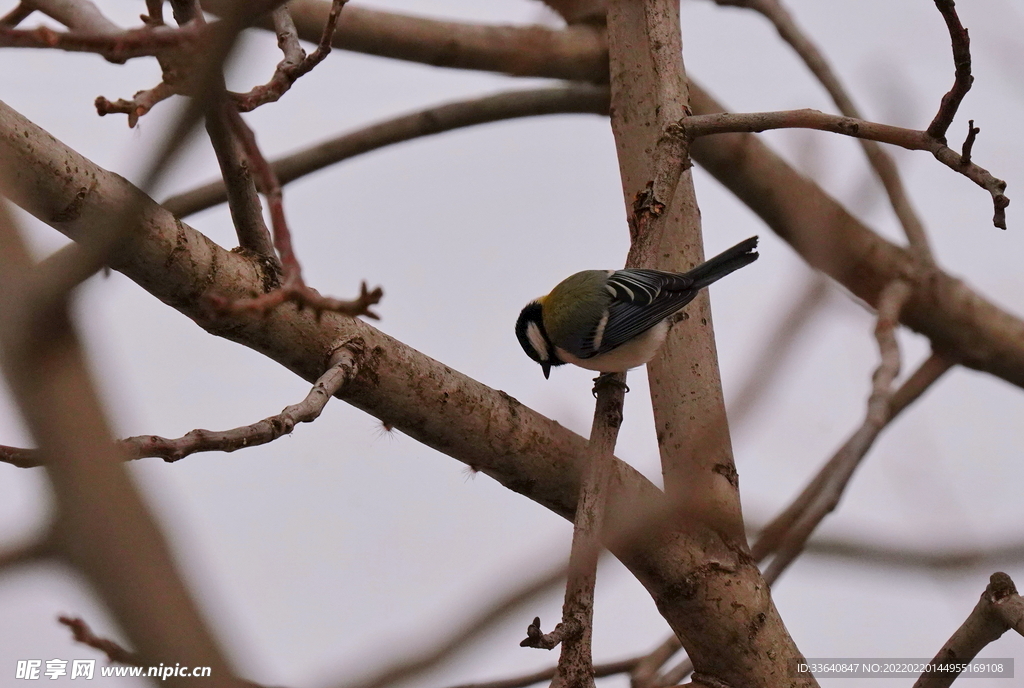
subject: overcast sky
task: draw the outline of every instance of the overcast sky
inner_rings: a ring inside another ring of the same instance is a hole
[[[354,677],[408,650],[567,555],[572,525],[520,496],[335,399],[317,421],[270,445],[229,454],[198,454],[171,466],[152,458],[131,466],[213,627],[242,675],[268,685],[324,686]],[[629,239],[611,132],[605,118],[582,115],[545,117],[476,127],[379,150],[305,178],[286,189],[285,204],[306,279],[323,293],[349,298],[363,279],[385,288],[380,329],[586,435],[593,409],[590,372],[561,367],[547,380],[519,348],[512,327],[522,305],[577,269],[621,267]],[[957,368],[884,433],[821,533],[908,548],[981,548],[1024,540],[1024,393],[989,375]],[[117,273],[83,286],[76,308],[96,375],[118,433],[179,436],[196,427],[223,429],[253,422],[303,398],[309,385],[258,353],[209,335]],[[989,194],[922,153],[895,152],[914,204],[923,217],[941,265],[1011,312],[1024,314],[1024,146],[1019,132],[1024,93],[1024,10],[1012,0],[977,0],[957,5],[972,38],[975,83],[949,133],[958,146],[972,118],[981,129],[973,158],[1009,184],[1008,232],[992,228]],[[761,522],[781,509],[861,421],[877,354],[870,310],[836,287],[784,363],[781,379],[733,434],[745,512]],[[801,651],[815,657],[931,657],[971,610],[997,564],[953,575],[894,570],[804,556],[776,584],[775,600]],[[824,49],[867,117],[902,126],[926,127],[954,76],[948,36],[940,15],[928,0],[790,0],[795,17]],[[336,51],[279,102],[246,116],[271,157],[384,118],[453,100],[546,83],[481,73],[454,71]],[[91,55],[7,49],[0,77],[0,99],[94,162],[135,180],[180,102],[164,102],[130,131],[123,116],[96,117],[95,96],[128,97],[159,79],[156,62],[139,59],[118,67]],[[761,260],[712,287],[712,302],[726,398],[734,397],[777,321],[811,278],[801,259],[698,167],[694,172],[708,256],[756,233],[761,236]],[[689,73],[735,111],[835,107],[761,17],[700,0],[683,1],[683,51]],[[57,614],[82,615],[99,633],[123,637],[81,579],[61,567],[37,566],[0,577],[0,684],[8,685],[17,659],[100,658],[98,653],[72,643]],[[898,227],[855,142],[819,132],[777,132],[764,138],[876,230],[901,243]],[[517,647],[533,615],[550,625],[558,618],[562,593],[556,590],[412,685],[429,688],[512,675],[554,663],[557,654]],[[594,655],[605,662],[650,650],[669,632],[648,595],[620,565],[609,559],[600,570]],[[43,473],[0,466],[0,547],[27,538],[47,524],[51,505]],[[556,22],[538,1],[356,0],[359,4],[460,20],[515,23]],[[660,485],[660,472],[645,373],[633,372],[617,454]],[[228,85],[240,90],[267,79],[279,57],[271,33],[249,32]],[[159,200],[217,175],[209,144],[199,138],[156,195]],[[187,222],[228,248],[235,241],[225,206],[191,217]],[[29,443],[6,395],[0,395],[0,444]],[[64,244],[60,234],[20,214],[40,257]],[[1024,675],[1024,639],[1009,634],[985,650],[986,657],[1015,657]],[[125,27],[134,22],[144,3],[106,0],[101,9]],[[924,338],[903,331],[905,370],[915,367],[929,352]],[[1024,585],[1024,563],[998,564]],[[979,679],[970,686],[1008,685]]]

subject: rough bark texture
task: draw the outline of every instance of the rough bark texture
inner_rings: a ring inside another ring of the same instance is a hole
[[[660,546],[677,554],[672,570],[638,574],[695,663],[695,682],[736,686],[776,686],[814,679],[788,677],[788,662],[799,655],[746,548],[736,475],[724,407],[708,296],[704,292],[686,309],[689,317],[675,325],[662,352],[648,367],[667,495],[680,518]],[[611,0],[608,18],[613,127],[633,241],[629,264],[671,270],[688,270],[703,260],[703,238],[687,155],[673,126],[686,115],[687,87],[682,61],[678,3],[667,0]]]

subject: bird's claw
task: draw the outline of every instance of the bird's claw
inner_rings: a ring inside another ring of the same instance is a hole
[[[623,379],[622,381],[617,377],[618,373],[603,373],[594,379],[594,385],[592,391],[593,396],[596,398],[601,388],[607,385],[620,387],[626,394],[631,390]]]

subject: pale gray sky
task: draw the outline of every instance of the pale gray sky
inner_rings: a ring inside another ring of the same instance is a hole
[[[199,454],[171,466],[152,458],[132,466],[220,640],[243,675],[269,685],[322,686],[360,673],[423,642],[425,635],[568,554],[571,524],[400,433],[385,435],[376,419],[334,400],[318,421],[271,445],[230,454]],[[621,266],[629,241],[608,121],[594,116],[557,116],[488,125],[407,143],[354,159],[289,185],[284,199],[307,280],[324,293],[347,298],[363,279],[385,287],[380,329],[586,435],[593,408],[588,372],[558,368],[548,382],[520,349],[511,329],[521,306],[575,270]],[[880,439],[823,532],[911,547],[979,547],[1019,541],[1024,513],[1024,393],[989,375],[958,369],[947,376]],[[118,432],[178,436],[195,427],[223,429],[265,418],[305,395],[307,384],[255,352],[212,337],[117,274],[87,283],[77,311]],[[950,131],[958,146],[972,117],[981,128],[974,159],[1009,183],[1008,232],[992,228],[990,196],[923,153],[896,153],[914,203],[926,222],[939,263],[1003,306],[1023,315],[1024,148],[1019,131],[1024,95],[1024,12],[1011,0],[977,0],[957,7],[972,37],[975,83]],[[812,322],[784,369],[783,379],[733,435],[745,509],[763,520],[781,508],[860,421],[877,355],[870,313],[837,289],[828,309]],[[803,557],[777,584],[774,597],[790,630],[806,656],[930,657],[966,616],[992,573],[988,568],[954,576],[886,570]],[[954,78],[948,38],[941,16],[927,0],[790,0],[794,15],[825,50],[865,114],[923,129]],[[280,101],[248,117],[266,153],[276,155],[376,120],[446,101],[544,82],[441,69],[336,51]],[[127,176],[137,175],[178,104],[162,103],[132,131],[121,116],[96,117],[94,97],[127,97],[158,79],[156,65],[140,59],[118,67],[95,56],[6,50],[0,98],[94,162]],[[695,175],[709,255],[753,234],[761,234],[761,260],[711,289],[726,398],[737,391],[774,323],[809,276],[801,260],[699,168]],[[834,111],[822,90],[761,17],[701,0],[683,2],[684,55],[690,73],[735,111],[812,107]],[[99,633],[120,635],[83,583],[60,568],[34,567],[0,579],[0,683],[8,686],[16,659],[100,658],[96,652],[73,644],[56,614],[83,615]],[[899,231],[854,142],[824,133],[780,132],[765,137],[881,233],[900,242]],[[597,660],[613,660],[650,649],[668,633],[650,598],[621,566],[609,560],[600,573],[595,640]],[[537,613],[550,624],[559,616],[560,591],[484,637],[416,685],[426,688],[511,675],[553,663],[557,654],[517,647],[526,625]],[[0,466],[0,547],[35,532],[46,522],[49,502],[41,473]],[[442,17],[509,23],[553,21],[538,2],[393,1],[361,4]],[[618,455],[657,482],[659,469],[644,372],[632,373]],[[238,89],[265,80],[279,58],[270,33],[252,33],[234,65]],[[216,175],[209,145],[199,142],[156,196],[160,198]],[[227,212],[223,206],[187,220],[225,246],[234,245]],[[6,396],[0,395],[0,444],[27,442]],[[1008,635],[985,651],[985,657],[1013,656],[1024,674],[1024,638]],[[99,6],[123,25],[134,21],[143,4],[108,0]],[[53,230],[25,221],[40,255],[65,242]],[[928,353],[923,338],[902,333],[906,365],[910,369]],[[1024,585],[1024,564],[1004,568]],[[974,688],[1008,682],[975,680]]]

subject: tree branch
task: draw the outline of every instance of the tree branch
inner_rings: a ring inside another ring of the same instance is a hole
[[[689,599],[686,613],[662,613],[708,680],[739,686],[767,685],[787,671],[786,660],[801,655],[787,632],[746,549],[736,476],[718,368],[709,300],[704,291],[687,308],[688,318],[675,326],[648,370],[667,498],[671,506],[664,519],[680,530],[681,557],[675,564],[674,578],[689,581],[682,596]],[[703,261],[703,241],[683,126],[687,112],[688,84],[683,66],[678,3],[671,0],[611,0],[607,17],[611,84],[611,118],[632,242],[628,266],[684,271]]]
[[[894,372],[894,355],[891,342],[885,342],[881,362],[876,374],[867,416],[861,426],[822,468],[796,499],[762,531],[750,552],[758,561],[773,553],[776,555],[765,574],[766,579],[775,579],[799,553],[810,535],[825,516],[836,507],[853,473],[884,427],[917,398],[951,366],[948,360],[933,354],[888,399],[885,393],[886,382]],[[900,297],[895,288],[887,296],[887,313],[880,313],[879,319],[881,331],[888,327],[888,320]],[[880,339],[887,339],[891,334],[879,333]],[[898,349],[894,354],[898,366]]]
[[[356,5],[345,10],[345,15],[332,41],[333,46],[341,49],[444,67],[500,72],[517,76],[531,76],[608,83],[608,63],[603,32],[596,26],[578,24],[565,29],[556,29],[540,26],[495,26],[436,20],[369,9]],[[332,5],[322,0],[293,0],[288,4],[300,38],[315,44],[319,39]],[[204,9],[220,15],[231,5],[230,0],[203,0]]]
[[[292,432],[297,423],[311,422],[318,418],[326,404],[356,372],[354,353],[343,345],[332,357],[331,365],[316,382],[303,401],[285,408],[280,413],[253,424],[224,431],[213,432],[196,428],[177,440],[151,435],[131,437],[115,442],[120,456],[126,461],[158,456],[171,464],[194,453],[215,451],[228,452],[269,443]],[[24,468],[42,466],[42,458],[38,451],[0,446],[0,460]]]
[[[692,157],[766,222],[784,240],[813,267],[823,271],[866,302],[876,307],[881,289],[895,278],[911,277],[913,293],[901,316],[902,323],[931,339],[933,349],[970,367],[989,372],[1024,387],[1024,322],[987,301],[958,279],[938,270],[924,278],[915,274],[915,263],[908,252],[879,237],[813,182],[800,174],[752,134],[725,134],[695,140],[691,146]],[[691,103],[695,114],[721,113],[724,107],[691,83]]]
[[[24,3],[32,9],[37,10],[63,24],[72,31],[101,34],[113,34],[122,32],[122,29],[106,17],[91,0],[28,0]]]
[[[349,0],[333,0],[322,34],[315,51],[307,56],[299,44],[296,28],[288,6],[278,7],[272,14],[274,28],[278,38],[278,44],[284,54],[284,59],[278,64],[270,81],[266,84],[255,87],[245,94],[231,94],[240,112],[249,112],[265,104],[279,100],[281,96],[289,90],[296,80],[309,72],[322,61],[331,52],[331,41],[334,34],[340,12]]]
[[[813,182],[802,176],[759,140],[748,134],[728,134],[694,141],[689,150],[693,158],[736,195],[815,268],[822,270],[867,303],[875,305],[882,287],[896,277],[911,274],[915,265],[908,254],[867,228]],[[904,324],[932,339],[933,349],[949,352],[963,365],[995,374],[1017,385],[1024,385],[1024,323],[978,295],[959,280],[941,272],[914,281],[914,293],[904,312]],[[487,33],[494,28],[434,22],[434,30],[418,35],[413,29],[420,20],[394,15],[383,17],[364,15],[365,24],[351,21],[356,9],[350,7],[339,33],[353,26],[360,41],[335,46],[369,53],[377,46],[386,46],[379,54],[390,57],[430,63],[429,56],[442,52],[450,39],[457,43],[463,38],[462,28],[470,35]],[[472,58],[444,66],[507,72],[516,64],[517,53],[533,28],[503,28],[477,44]],[[575,55],[578,68],[607,74],[607,53],[600,33],[594,32],[597,39]],[[690,80],[690,106],[695,114],[721,113],[726,109]],[[303,6],[313,8],[319,16],[325,16],[330,6],[318,0],[303,0]],[[306,32],[298,21],[300,38],[315,40],[322,23]],[[534,62],[534,71],[522,71],[522,75],[549,76]],[[397,44],[414,44],[409,50],[392,49]],[[537,51],[546,61],[553,56]],[[567,71],[557,76],[574,79]]]
[[[970,42],[968,32],[963,26],[956,12],[954,0],[935,0],[935,4],[942,15],[950,34],[955,70],[955,78],[953,88],[942,97],[939,110],[927,129],[927,133],[933,138],[945,143],[945,135],[955,116],[960,104],[972,85]]]
[[[587,462],[576,510],[567,584],[560,626],[563,630],[558,670],[552,684],[553,688],[585,688],[594,686],[592,650],[594,591],[610,479],[613,472],[614,450],[622,419],[626,374],[618,374],[609,378],[599,378],[595,383],[596,403],[591,433],[587,448]]]
[[[96,636],[86,622],[79,617],[58,616],[58,621],[69,628],[72,632],[75,641],[103,652],[111,662],[134,666],[141,666],[144,659],[138,655],[127,650],[114,641],[104,637]]]
[[[512,91],[435,106],[418,112],[377,123],[314,145],[270,163],[282,185],[341,161],[387,146],[421,137],[486,123],[518,118],[563,113],[587,113],[608,115],[608,88],[576,84],[562,87]],[[162,203],[165,207],[180,219],[223,202],[226,198],[224,181],[218,180],[169,198]]]
[[[810,109],[788,111],[733,114],[722,113],[688,118],[685,123],[686,135],[692,138],[716,134],[743,132],[760,132],[772,129],[789,128],[801,128],[814,129],[896,145],[911,150],[927,151],[950,169],[963,175],[990,193],[995,210],[993,224],[1005,230],[1005,209],[1010,201],[1004,194],[1006,182],[996,178],[989,172],[958,154],[942,142],[925,132],[833,115]],[[914,233],[907,233],[913,243],[922,241]]]
[[[992,574],[989,583],[972,612],[932,660],[935,665],[968,664],[987,645],[1000,637],[1008,630],[1013,629],[1024,636],[1024,601],[1018,593],[1011,578],[1006,573],[999,572]],[[915,683],[913,688],[949,688],[961,671],[939,672],[924,672]]]
[[[36,10],[26,2],[21,2],[14,8],[4,16],[0,17],[0,26],[13,28],[18,25]]]

